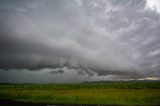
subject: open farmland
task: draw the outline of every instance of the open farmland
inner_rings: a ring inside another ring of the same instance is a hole
[[[106,83],[92,83],[72,84],[1,84],[0,87],[0,99],[10,100],[21,101],[36,103],[57,104],[64,104],[62,105],[74,104],[83,105],[81,104],[102,105],[160,105],[160,82],[110,82]]]

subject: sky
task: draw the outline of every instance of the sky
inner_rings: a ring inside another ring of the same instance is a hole
[[[155,10],[159,12],[160,14],[160,1],[158,0],[147,0],[147,4],[150,8]]]
[[[0,82],[3,83],[7,82],[12,83],[77,83],[87,81],[98,81],[105,80],[103,81],[133,80],[160,80],[160,0],[24,0],[0,0]]]

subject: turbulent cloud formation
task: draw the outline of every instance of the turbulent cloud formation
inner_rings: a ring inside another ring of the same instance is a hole
[[[50,74],[63,74],[65,72],[62,70],[59,70],[55,71],[51,71]]]
[[[160,14],[146,5],[146,0],[62,0],[29,0],[25,1],[17,0],[1,0],[0,3],[0,69],[22,69],[37,70],[47,68],[51,69],[68,67],[70,69],[74,69],[80,75],[84,74],[101,76],[110,75],[117,75],[125,78],[154,76],[155,77],[160,77],[160,26]],[[56,71],[56,73],[62,73],[66,70]]]

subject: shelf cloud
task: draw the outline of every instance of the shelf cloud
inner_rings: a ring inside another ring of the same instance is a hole
[[[75,70],[80,75],[86,75],[90,76],[97,75],[95,76],[117,75],[126,78],[139,77],[137,78],[150,76],[155,77],[160,77],[160,15],[157,11],[150,8],[147,4],[147,0],[74,0],[29,0],[25,1],[17,0],[12,1],[10,0],[1,0],[0,3],[0,69],[7,70],[15,69],[19,70],[23,69],[32,70],[39,70],[47,68],[52,69],[59,69],[59,71],[53,71],[49,74],[58,73],[62,74],[65,72],[64,67]]]

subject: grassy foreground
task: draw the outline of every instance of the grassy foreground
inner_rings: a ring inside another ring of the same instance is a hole
[[[0,99],[6,99],[22,101],[27,101],[37,103],[42,103],[63,104],[87,104],[108,105],[160,105],[160,82],[110,82],[106,83],[96,83],[76,84],[1,84],[0,87]]]

